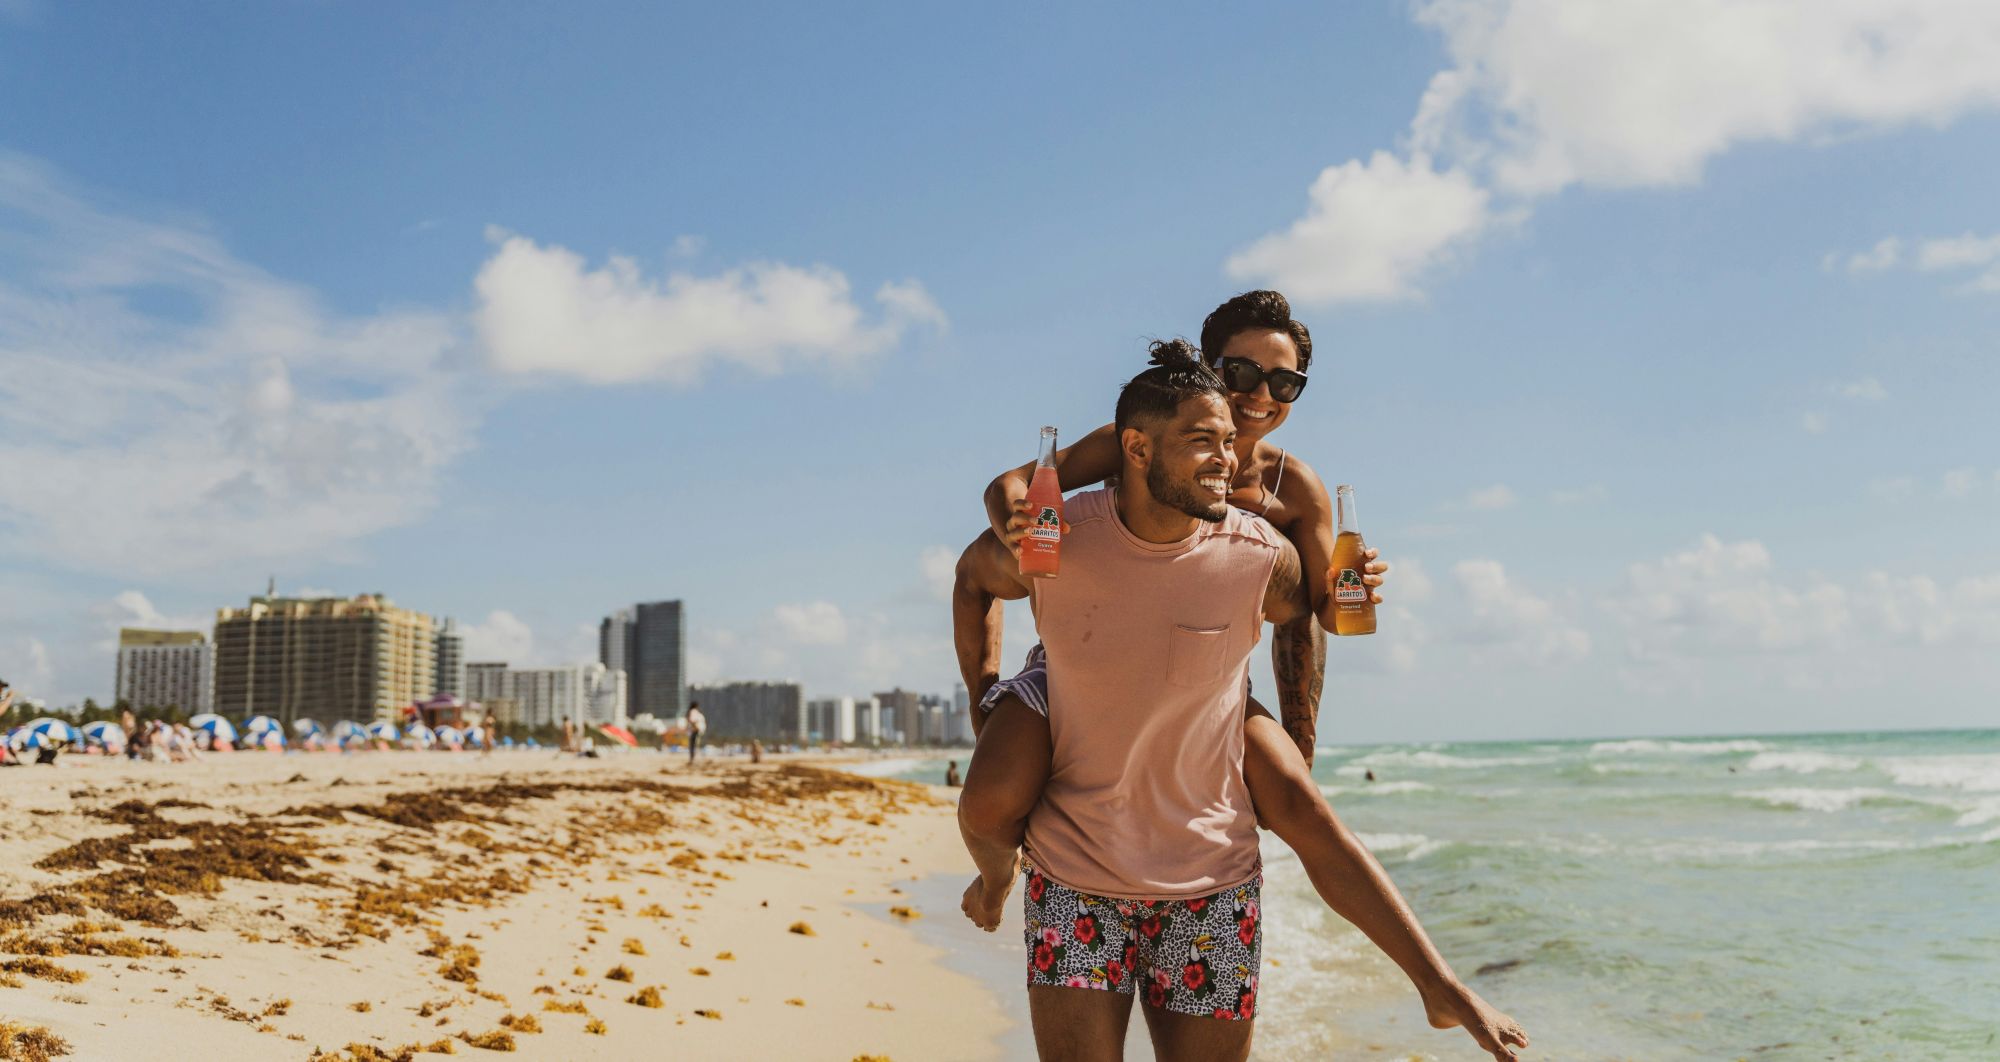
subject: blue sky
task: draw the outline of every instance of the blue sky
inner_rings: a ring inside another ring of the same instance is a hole
[[[674,12],[651,6],[64,5],[0,3],[0,677],[58,704],[109,693],[119,623],[201,623],[276,577],[283,590],[373,591],[474,627],[474,655],[545,664],[589,656],[602,614],[634,599],[686,598],[698,677],[801,679],[815,695],[953,683],[943,575],[980,523],[979,490],[991,472],[1029,457],[1042,422],[1073,436],[1103,421],[1150,337],[1192,333],[1215,302],[1254,285],[1285,289],[1316,337],[1315,384],[1276,439],[1359,492],[1365,532],[1398,566],[1380,636],[1335,644],[1322,732],[1331,741],[1992,725],[2000,677],[2000,430],[1993,425],[2000,278],[2000,16],[1949,3],[1713,5],[1502,0],[1164,10],[1155,5],[990,12],[810,5]],[[1027,646],[1028,617],[1013,613],[1009,658]]]

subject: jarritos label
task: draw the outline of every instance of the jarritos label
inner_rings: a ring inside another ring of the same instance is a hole
[[[1362,604],[1368,601],[1368,592],[1359,572],[1352,568],[1343,568],[1338,572],[1334,584],[1334,598],[1337,604]]]
[[[1030,536],[1038,540],[1054,542],[1060,540],[1061,517],[1053,506],[1042,506],[1030,531]]]

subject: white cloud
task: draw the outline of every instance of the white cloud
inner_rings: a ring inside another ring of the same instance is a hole
[[[1899,266],[1927,273],[1946,273],[1985,270],[1957,287],[1960,292],[2000,292],[2000,233],[1984,236],[1970,231],[1957,236],[1925,239],[1915,242],[1915,253],[1906,260],[1898,255],[1864,269],[1853,268],[1853,262],[1868,258],[1874,253],[1853,256],[1849,266],[1854,272],[1880,271]],[[1878,249],[1885,244],[1902,242],[1891,236],[1877,245]]]
[[[1848,259],[1847,268],[1850,273],[1881,272],[1895,267],[1901,263],[1902,242],[1899,238],[1891,236],[1884,238],[1868,251],[1853,254]]]
[[[1460,169],[1437,170],[1427,156],[1404,160],[1379,150],[1365,163],[1355,160],[1323,170],[1310,188],[1307,214],[1282,233],[1269,234],[1228,258],[1225,269],[1235,280],[1273,283],[1303,302],[1405,299],[1416,294],[1416,279],[1488,225],[1487,193]]]
[[[505,372],[565,376],[601,384],[653,379],[686,386],[697,381],[709,366],[726,363],[769,374],[798,364],[846,367],[889,348],[915,328],[943,329],[947,319],[919,282],[886,283],[874,293],[880,312],[872,319],[852,297],[848,278],[830,267],[759,263],[708,277],[674,271],[659,281],[646,277],[635,259],[616,255],[594,270],[575,252],[495,229],[488,232],[498,245],[473,282],[479,300],[473,320],[493,366]]]
[[[1789,575],[1776,571],[1769,551],[1757,540],[1727,543],[1705,534],[1692,548],[1630,567],[1625,585],[1604,603],[1611,619],[1623,629],[1628,656],[1641,667],[1675,669],[1692,658],[1776,655],[1833,662],[1852,658],[1856,650],[1878,650],[1885,642],[1909,645],[1988,645],[2000,643],[2000,576],[1971,576],[1946,585],[1926,575],[1872,571],[1847,574],[1835,581],[1812,573]]]
[[[1839,586],[1816,580],[1797,588],[1773,578],[1770,553],[1760,541],[1725,543],[1713,535],[1704,535],[1693,548],[1630,567],[1624,588],[1607,604],[1611,613],[1625,625],[1629,654],[1641,661],[1657,661],[1672,657],[1794,650],[1831,645],[1852,623],[1847,593]]]
[[[135,589],[128,589],[92,609],[104,637],[93,647],[100,654],[115,654],[118,633],[121,628],[129,627],[145,629],[212,632],[214,618],[213,613],[168,615],[157,608],[145,594]]]
[[[469,443],[472,411],[463,389],[441,364],[456,335],[448,318],[414,310],[345,317],[324,311],[313,294],[237,260],[204,231],[107,213],[70,194],[47,168],[20,156],[0,154],[0,264],[14,280],[0,281],[0,493],[11,519],[0,526],[0,551],[41,564],[147,576],[333,553],[359,537],[418,519],[431,507],[438,472]],[[147,309],[164,301],[180,304],[174,312]]]
[[[1608,490],[1603,484],[1592,484],[1584,487],[1559,489],[1552,492],[1551,497],[1554,503],[1560,505],[1573,505],[1601,501],[1608,497]]]
[[[1738,2],[1714,0],[1416,0],[1416,19],[1442,34],[1451,65],[1431,78],[1397,155],[1377,152],[1321,171],[1303,219],[1228,259],[1231,276],[1270,281],[1303,301],[1409,298],[1422,272],[1481,231],[1494,216],[1522,217],[1534,201],[1569,187],[1663,187],[1696,184],[1709,160],[1741,144],[1809,142],[1918,125],[1943,126],[1966,112],[2000,106],[2000,5],[1962,0],[1839,0]],[[1897,257],[1878,244],[1859,268]]]
[[[919,558],[919,567],[925,587],[936,599],[949,602],[955,584],[958,554],[944,546],[931,546],[924,549]]]
[[[1452,571],[1463,599],[1463,608],[1453,619],[1452,633],[1461,641],[1487,649],[1493,658],[1547,666],[1577,662],[1589,654],[1591,643],[1588,633],[1561,615],[1553,604],[1510,579],[1499,561],[1478,559],[1459,562]]]
[[[504,662],[517,667],[534,666],[535,639],[531,627],[508,610],[496,610],[489,613],[482,623],[462,624],[460,628],[464,638],[466,661],[471,662]]]
[[[1942,485],[1944,496],[1951,498],[1965,498],[1971,494],[1982,478],[1978,471],[1970,466],[1946,471],[1943,476]]]
[[[773,617],[784,634],[799,645],[840,645],[848,638],[848,625],[840,609],[834,604],[823,600],[802,603],[778,605],[773,611]]]
[[[1916,267],[1927,272],[1955,270],[1982,266],[2000,259],[2000,234],[1982,237],[1969,232],[1959,236],[1926,240],[1919,248]]]
[[[1471,491],[1464,500],[1465,507],[1475,510],[1497,510],[1511,507],[1517,500],[1513,491],[1503,484],[1497,484],[1492,486]]]
[[[1866,377],[1838,385],[1834,392],[1842,398],[1858,401],[1877,402],[1885,400],[1888,396],[1885,388],[1875,377]]]

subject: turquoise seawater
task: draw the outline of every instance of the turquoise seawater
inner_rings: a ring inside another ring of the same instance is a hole
[[[1320,749],[1313,772],[1335,809],[1386,866],[1448,960],[1487,999],[1522,1022],[1536,1042],[1531,1059],[2000,1059],[2000,730],[1789,736],[1334,747]],[[1481,1058],[1463,1033],[1431,1031],[1403,975],[1319,901],[1290,850],[1265,834],[1267,954],[1258,1058]],[[924,761],[905,773],[928,781],[943,768]]]

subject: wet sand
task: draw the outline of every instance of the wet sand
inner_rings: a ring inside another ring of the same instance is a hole
[[[546,753],[299,755],[241,753],[175,767],[71,757],[56,767],[0,771],[0,851],[0,1010],[11,1022],[0,1033],[20,1057],[266,1059],[411,1059],[494,1050],[547,1059],[624,1058],[979,1059],[1008,1057],[1021,1042],[1012,1004],[912,925],[959,916],[934,885],[913,900],[916,882],[966,872],[946,790],[864,779],[798,763],[684,769],[677,759],[644,753],[587,762]]]

